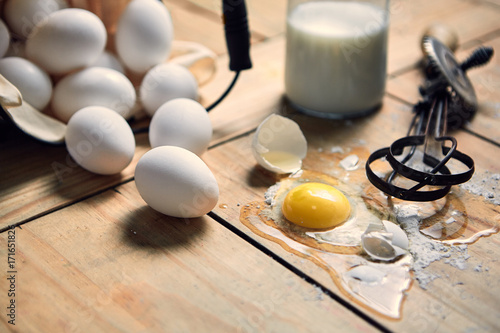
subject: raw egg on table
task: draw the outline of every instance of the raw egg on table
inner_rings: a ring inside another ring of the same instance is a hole
[[[334,187],[327,184],[312,182],[302,184],[289,191],[284,200],[282,208],[283,214],[287,220],[300,226],[315,229],[327,228],[336,226],[346,221],[350,214],[350,204],[345,195]]]
[[[385,220],[390,214],[371,210],[363,197],[365,182],[360,180],[364,175],[363,170],[345,171],[349,173],[349,177],[337,178],[328,174],[307,170],[299,170],[270,187],[266,193],[264,202],[254,202],[243,206],[240,217],[241,222],[256,234],[279,244],[286,250],[311,261],[327,271],[342,292],[360,304],[390,318],[398,318],[405,291],[409,288],[411,280],[410,270],[412,258],[405,246],[405,233],[393,222]],[[392,243],[393,238],[398,245]]]

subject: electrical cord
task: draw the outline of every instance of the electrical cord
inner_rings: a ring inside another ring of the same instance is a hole
[[[229,60],[229,69],[236,73],[231,83],[218,99],[206,108],[207,112],[211,111],[214,108],[228,95],[234,86],[239,76],[240,71],[249,69],[253,66],[250,57],[250,35],[248,23],[246,5],[244,0],[237,1],[231,0],[222,0],[223,19],[225,32],[226,45],[228,50]],[[149,128],[132,129],[134,134],[149,132]]]
[[[241,71],[237,71],[236,70],[235,75],[232,81],[224,93],[214,102],[209,106],[206,109],[208,113],[210,111],[215,107],[227,96],[234,86],[239,76],[240,72]]]

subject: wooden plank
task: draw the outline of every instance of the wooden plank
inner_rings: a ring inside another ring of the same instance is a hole
[[[197,11],[193,6],[186,8],[185,5],[176,1],[164,1],[171,14],[174,30],[174,39],[184,41],[182,40],[197,42],[207,47],[217,54],[223,54],[227,52],[225,43],[223,25],[221,20],[215,20],[211,17],[207,17],[207,13]]]
[[[444,23],[456,30],[461,44],[465,44],[481,37],[500,28],[498,17],[500,13],[500,8],[487,2],[483,2],[459,0],[434,1],[428,0],[422,0],[416,1],[405,0],[401,1],[391,2],[391,24],[389,42],[389,53],[388,72],[392,74],[400,70],[417,64],[421,57],[420,42],[422,34],[428,25],[434,22]]]
[[[426,286],[427,290],[422,289],[417,281],[407,293],[402,312],[402,318],[397,322],[366,311],[394,331],[421,332],[424,326],[424,331],[433,331],[452,332],[466,329],[494,332],[499,329],[497,321],[498,311],[494,304],[500,301],[500,295],[497,291],[499,281],[494,277],[499,273],[493,264],[496,260],[495,255],[500,249],[500,236],[496,234],[468,246],[470,256],[467,269],[463,271],[441,261],[436,262],[424,270],[427,274],[442,277]],[[220,205],[213,211],[246,234],[261,243],[341,296],[351,301],[334,282],[328,272],[310,260],[306,260],[301,256],[290,255],[286,248],[256,234],[246,227],[240,220],[243,207],[249,203],[258,202],[264,205],[264,193],[281,178],[264,170],[257,166],[250,149],[252,134],[213,149],[206,155],[205,160],[215,173],[221,187]],[[297,121],[305,133],[309,143],[309,152],[304,162],[304,168],[342,177],[349,173],[338,168],[339,155],[331,151],[342,147],[345,153],[341,156],[349,155],[349,151],[357,151],[361,160],[359,165],[364,165],[368,152],[388,145],[397,138],[404,136],[411,117],[410,108],[391,99],[386,99],[382,110],[375,115],[354,121],[328,121],[310,118],[296,114],[287,114]],[[491,173],[499,172],[500,168],[492,156],[498,156],[500,149],[464,132],[458,132],[456,134],[460,150],[475,158],[477,169],[476,176],[479,177],[487,171]],[[473,269],[482,263],[489,271],[480,274]],[[476,207],[482,207],[482,198],[477,198]],[[359,186],[371,186],[366,179]],[[470,206],[466,211],[475,211]]]
[[[0,228],[17,223],[68,204],[84,197],[121,183],[132,178],[136,162],[149,148],[148,134],[136,135],[137,146],[134,158],[130,165],[118,176],[100,176],[94,175],[75,165],[64,147],[47,146],[26,138],[16,131],[10,131],[6,128],[2,132],[4,137],[0,144],[2,152],[2,162],[0,166],[3,176],[0,180]],[[222,142],[254,128],[267,114],[269,109],[280,104],[282,91],[281,66],[284,44],[283,38],[269,43],[264,43],[252,49],[252,54],[255,61],[255,69],[243,72],[234,89],[224,102],[215,108],[210,114],[214,130],[212,145]],[[209,105],[227,88],[234,74],[229,71],[227,57],[221,57],[218,61],[218,70],[214,80],[200,89],[202,105]],[[147,126],[148,118],[132,125],[138,128]]]
[[[207,216],[196,219],[180,219],[170,218],[154,211],[144,204],[132,182],[56,212],[15,229],[15,267],[15,282],[16,326],[8,325],[6,315],[1,316],[0,323],[3,331],[35,332],[113,332],[134,331],[163,332],[230,331],[253,332],[262,331],[313,332],[330,332],[333,327],[342,331],[376,332],[374,328],[364,322],[353,313],[243,240]],[[10,302],[6,270],[1,270],[0,301],[4,306]],[[0,237],[0,256],[6,263],[8,233],[4,232]]]
[[[490,62],[486,65],[479,68],[471,69],[468,75],[475,89],[479,105],[476,115],[466,127],[468,129],[474,132],[489,138],[500,145],[500,131],[498,131],[500,124],[500,96],[498,92],[500,89],[500,57],[497,50],[500,50],[500,36],[491,40],[485,40],[480,43],[476,43],[465,49],[458,50],[456,56],[459,61],[466,59],[477,46],[484,45],[494,47],[495,52]],[[413,104],[419,101],[421,97],[418,91],[418,86],[424,83],[424,78],[420,69],[416,69],[395,77],[388,81],[387,92],[401,99]]]
[[[212,143],[216,144],[246,132],[256,127],[267,115],[270,108],[279,108],[284,90],[283,74],[284,70],[285,39],[281,36],[251,47],[251,56],[254,67],[250,70],[241,72],[240,76],[233,89],[223,102],[209,113],[214,129],[214,135]],[[228,57],[222,56],[217,63],[218,70],[212,82],[200,88],[203,105],[210,105],[225,89],[231,81],[234,75],[228,68]]]
[[[6,128],[2,131],[4,138],[0,144],[2,152],[2,162],[0,166],[4,176],[0,180],[0,187],[3,191],[0,195],[0,228],[29,219],[37,215],[67,204],[80,198],[118,184],[131,178],[137,161],[149,148],[149,144],[147,134],[136,135],[137,145],[136,153],[133,162],[118,176],[96,176],[76,166],[68,154],[64,147],[55,147],[43,145],[26,138],[15,131],[10,131]],[[236,107],[241,102],[241,98],[231,100],[233,104],[229,104],[225,101],[213,111],[214,134],[212,144],[228,139],[255,126],[263,117],[257,118],[249,124],[240,120],[249,118],[250,114],[246,114]],[[215,79],[200,89],[201,101],[204,105],[208,105],[224,91],[229,84],[233,74],[229,71],[227,58],[223,57],[218,61],[218,71]],[[232,94],[240,94],[251,86],[259,85],[266,79],[264,70],[244,72]],[[262,87],[268,91],[268,96],[276,92],[275,81]],[[269,48],[257,49],[253,56],[258,58],[269,52]],[[134,127],[147,126],[148,119],[133,124]],[[263,107],[267,108],[272,101],[263,101]],[[247,110],[252,109],[245,99]],[[269,54],[261,63],[269,61]],[[17,161],[24,168],[20,168],[13,161]],[[257,113],[263,109],[256,109]]]
[[[249,27],[253,34],[254,33],[267,38],[275,36],[284,32],[285,26],[286,10],[287,0],[281,0],[270,1],[260,0],[252,0],[250,1],[246,1],[246,5],[248,14]],[[219,17],[222,12],[222,1],[200,0],[183,1],[188,2],[205,9],[213,13]]]
[[[138,144],[137,153],[131,165],[118,177],[98,177],[84,171],[78,167],[74,167],[64,148],[46,147],[17,136],[2,141],[3,160],[2,167],[5,177],[0,180],[4,192],[0,198],[1,225],[5,225],[22,221],[78,199],[84,196],[114,185],[132,177],[135,162],[148,148],[147,134],[137,136]],[[285,42],[283,36],[281,36],[252,47],[252,58],[255,66],[252,70],[243,72],[234,89],[223,102],[209,114],[215,129],[212,144],[223,142],[254,128],[272,111],[280,111],[283,92],[283,63]],[[209,105],[219,96],[229,83],[233,74],[229,71],[227,57],[222,56],[218,61],[218,70],[214,80],[200,89],[201,101],[204,105]],[[418,77],[411,77],[419,73],[415,71],[404,75],[388,80],[388,91],[401,98],[408,100],[408,91],[416,92],[417,86],[422,80]],[[54,164],[62,167],[67,166],[70,172],[64,172],[64,181],[60,182],[53,168]],[[19,167],[11,162],[15,160],[25,166],[27,171],[19,172]],[[490,78],[480,76],[482,69],[478,69],[476,81]],[[18,196],[16,192],[22,188],[22,196]],[[36,184],[29,181],[36,178]]]
[[[224,32],[224,25],[222,17],[222,3],[217,2],[209,4],[201,4],[194,1],[164,0],[165,4],[171,13],[174,27],[174,39],[191,41],[199,43],[209,48],[218,55],[226,54],[227,50]],[[281,24],[277,23],[275,18],[261,14],[263,5],[260,5],[256,14],[252,6],[248,6],[249,18],[250,42],[254,44],[269,36],[277,34],[277,27]],[[280,2],[276,2],[275,6],[266,9],[275,12],[279,12],[280,6]]]
[[[123,182],[132,177],[137,161],[149,148],[149,143],[146,135],[136,135],[136,153],[130,165],[119,174],[110,176],[102,176],[91,173],[78,166],[72,159],[64,146],[51,146],[37,142],[14,130],[8,130],[4,139],[0,144],[2,155],[0,186],[2,190],[0,197],[0,229],[18,223],[63,206],[89,195]]]

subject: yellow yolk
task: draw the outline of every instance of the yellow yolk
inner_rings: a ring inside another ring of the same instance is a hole
[[[284,200],[282,211],[286,219],[293,223],[303,227],[316,229],[329,228],[341,224],[349,217],[351,208],[348,200],[343,193],[332,186],[320,183],[306,183],[296,187],[289,191]]]

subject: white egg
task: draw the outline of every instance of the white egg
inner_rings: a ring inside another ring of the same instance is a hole
[[[150,143],[153,148],[160,146],[178,146],[189,150],[197,155],[201,155],[208,148],[212,135],[212,129],[211,122],[206,109],[197,102],[191,99],[179,98],[170,101],[162,105],[152,117],[149,128],[149,139]]]
[[[103,106],[112,109],[124,117],[128,117],[135,103],[136,97],[135,89],[129,79],[121,73],[113,69],[100,67],[91,67],[66,76],[55,85],[51,104],[54,114],[62,121],[67,122],[72,115],[80,109],[89,106]]]
[[[89,67],[103,67],[113,69],[125,75],[125,71],[122,64],[116,56],[110,52],[106,50],[104,50],[104,52],[96,59],[97,60],[88,66]]]
[[[30,104],[35,108],[42,111],[49,103],[52,95],[52,82],[48,74],[38,66],[27,60],[19,57],[8,57],[6,58],[0,59],[0,74],[2,75],[19,90],[24,100]]]
[[[182,66],[175,64],[163,63],[152,68],[145,76],[140,87],[140,97],[145,110],[151,117],[160,106],[169,101],[176,98],[183,98],[196,99],[197,95],[198,85],[196,80],[189,70]]]
[[[292,173],[301,169],[302,165],[302,159],[307,155],[307,142],[298,124],[288,118],[275,114],[271,114],[258,126],[252,142],[252,152],[258,164],[268,170],[280,174]]]
[[[0,58],[2,58],[6,53],[9,48],[10,42],[10,33],[7,27],[4,22],[0,19]]]
[[[183,148],[172,146],[162,146],[150,150],[140,158],[135,171],[135,182],[140,195],[150,207],[164,214],[176,217],[190,218],[203,216],[213,209],[217,203],[219,195],[219,189],[216,179],[206,164],[195,154]]]
[[[65,0],[39,0],[35,1],[31,0],[6,0],[4,7],[4,17],[11,31],[19,37],[27,38],[35,26],[47,18],[52,13],[61,9],[69,7],[68,6]]]
[[[167,8],[160,1],[152,0],[132,0],[127,6],[121,15],[118,22],[115,42],[118,55],[128,69],[137,73],[144,73],[152,67],[165,61],[169,57],[173,35],[173,26],[170,14]]]
[[[135,147],[135,141],[133,133],[129,125],[126,120],[114,111],[108,108],[97,106],[92,106],[81,109],[73,115],[67,125],[65,140],[68,151],[72,158],[83,168],[94,173],[105,175],[115,174],[120,172],[129,165],[134,155]]]
[[[101,20],[94,14],[86,10],[74,8],[69,8],[57,11],[51,14],[43,21],[35,27],[29,36],[26,43],[26,54],[28,58],[38,64],[51,74],[63,74],[89,65],[95,61],[103,51],[106,44],[107,36],[105,27]]]

